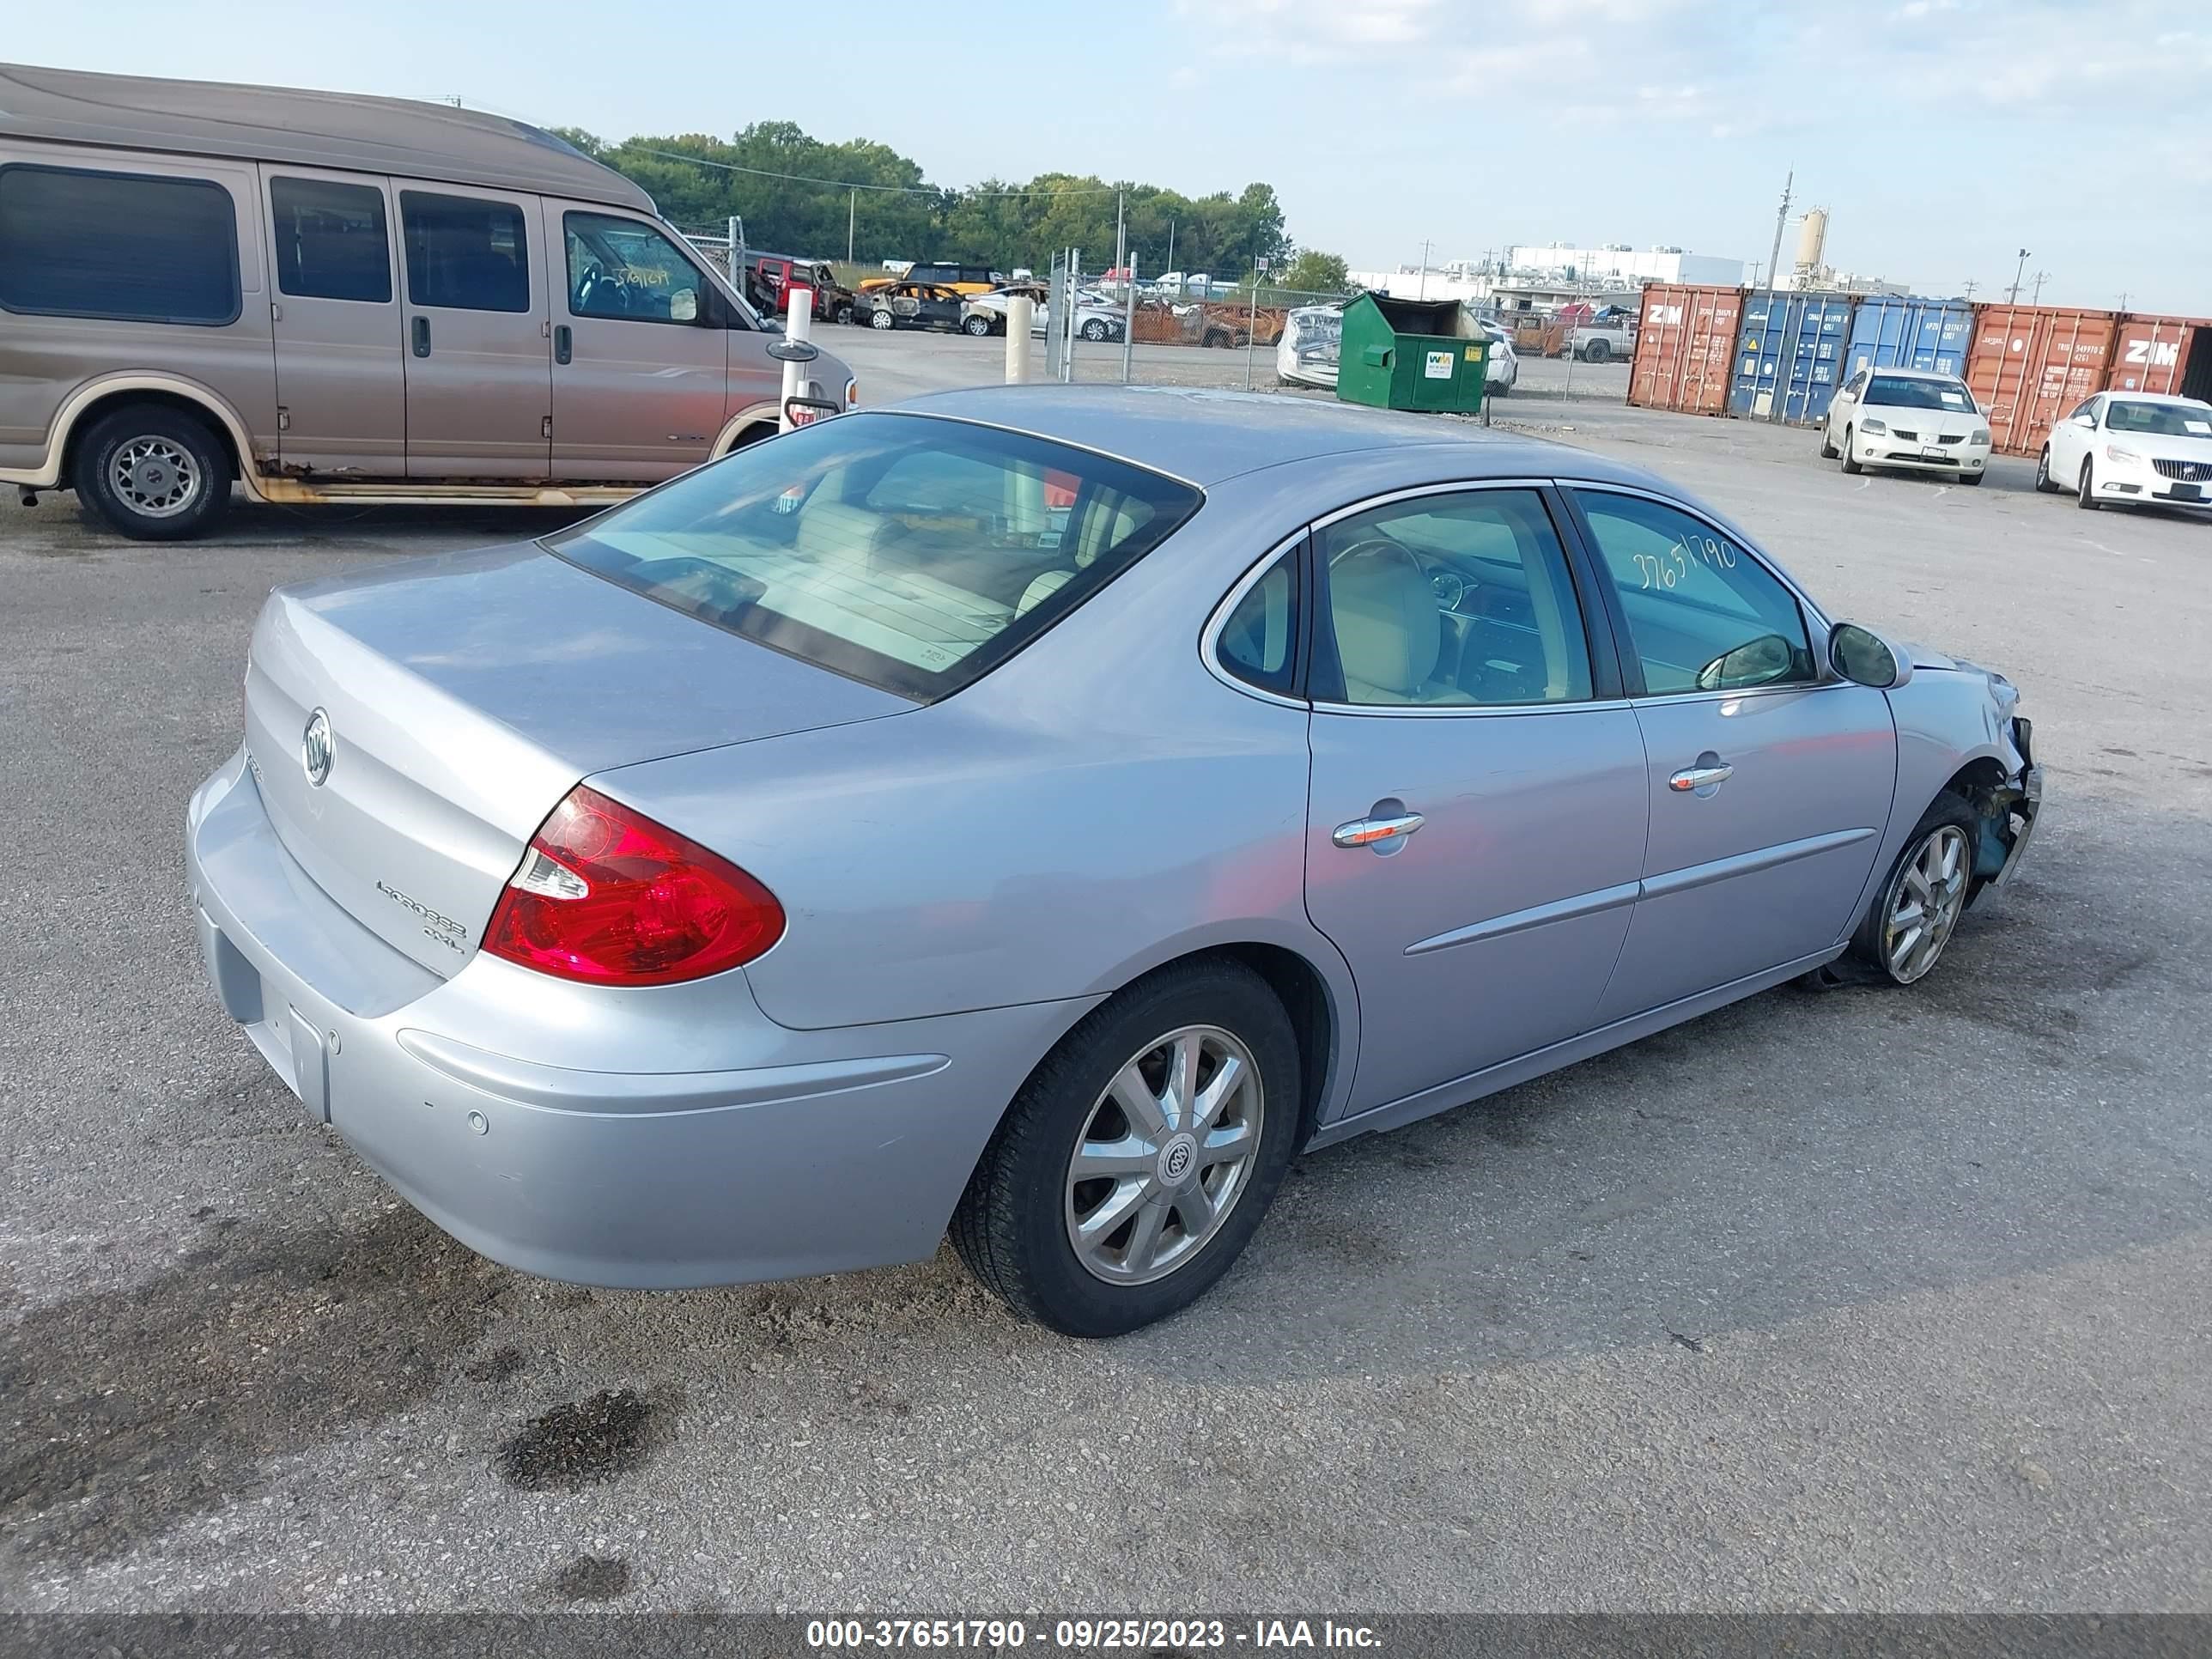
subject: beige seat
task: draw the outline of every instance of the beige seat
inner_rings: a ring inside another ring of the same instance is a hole
[[[908,534],[905,524],[869,509],[823,498],[818,491],[799,513],[796,537],[796,551],[803,556],[833,562],[870,565],[877,555]]]
[[[1413,555],[1401,545],[1380,539],[1357,544],[1332,561],[1329,580],[1335,635],[1349,702],[1362,704],[1413,704],[1465,702],[1455,688],[1433,678],[1441,653],[1441,626],[1433,587]]]

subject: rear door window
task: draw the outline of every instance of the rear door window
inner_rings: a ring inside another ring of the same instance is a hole
[[[528,312],[532,306],[524,212],[510,203],[403,190],[400,197],[410,303],[417,307],[513,313]]]
[[[386,304],[392,300],[392,274],[383,192],[377,188],[330,180],[276,177],[270,183],[278,287],[286,295]]]
[[[744,450],[544,543],[552,553],[623,587],[771,648],[922,702],[960,690],[1032,642],[1171,534],[1202,502],[1199,490],[1158,473],[1035,437],[952,420],[887,413],[840,416]]]
[[[240,293],[234,205],[228,191],[215,180],[27,166],[0,167],[0,307],[18,313],[205,325],[229,325],[240,314]]]

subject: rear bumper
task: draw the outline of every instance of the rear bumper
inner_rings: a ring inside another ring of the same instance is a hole
[[[874,1027],[804,1033],[777,1026],[759,1011],[740,971],[680,987],[593,994],[481,955],[441,981],[368,933],[315,887],[277,841],[251,780],[235,759],[196,792],[188,817],[188,869],[204,963],[219,1000],[311,1115],[331,1125],[418,1210],[477,1252],[517,1269],[574,1282],[645,1288],[737,1283],[884,1265],[930,1255],[999,1115],[1031,1066],[1091,1002],[1039,1004]]]

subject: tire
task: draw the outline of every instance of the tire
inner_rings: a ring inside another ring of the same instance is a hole
[[[1850,953],[1876,983],[1906,986],[1923,979],[1936,965],[1977,888],[1972,869],[1978,820],[1965,799],[1946,789],[1928,807],[1891,866],[1852,939]],[[1909,905],[1929,909],[1912,884],[1917,871],[1920,886],[1941,896],[1932,948],[1913,943],[1895,921]],[[1942,848],[1931,855],[1930,845],[1941,842],[1953,856],[1947,859]],[[1949,868],[1953,877],[1935,881],[1930,875]]]
[[[1103,341],[1108,337],[1109,329],[1103,322],[1095,318],[1084,323],[1079,331],[1084,340],[1096,343]]]
[[[1081,1021],[1039,1066],[1012,1103],[972,1174],[949,1229],[953,1244],[971,1273],[1018,1314],[1071,1337],[1120,1335],[1176,1313],[1195,1301],[1230,1269],[1277,1193],[1300,1139],[1301,1063],[1291,1022],[1268,985],[1248,968],[1221,958],[1200,958],[1165,969],[1131,986]],[[1118,1105],[1115,1080],[1133,1070],[1150,1101],[1164,1077],[1162,1039],[1204,1029],[1199,1099],[1231,1057],[1249,1080],[1217,1107],[1220,1126],[1237,1114],[1255,1138],[1241,1164],[1201,1162],[1187,1135],[1146,1130]],[[1072,1164],[1086,1135],[1118,1142],[1140,1133],[1148,1142],[1141,1168],[1079,1180]],[[1190,1231],[1173,1195],[1209,1192],[1227,1196],[1210,1230]],[[1073,1237],[1080,1219],[1123,1200],[1122,1221],[1080,1256]],[[1162,1186],[1170,1159],[1184,1153],[1182,1186]]]
[[[835,321],[841,325],[851,325],[854,319],[854,307],[849,304],[841,304],[836,308]]]
[[[1584,362],[1595,364],[1601,364],[1609,361],[1611,355],[1608,342],[1601,339],[1590,342],[1585,349]]]
[[[227,448],[204,421],[184,410],[161,404],[125,405],[102,416],[85,433],[77,447],[70,481],[81,501],[120,535],[140,541],[179,541],[205,534],[229,507],[232,467]]]
[[[872,312],[869,319],[871,327],[879,331],[887,331],[896,327],[896,319],[889,310],[878,309]]]
[[[988,319],[981,315],[971,315],[963,319],[962,325],[963,331],[972,337],[987,337],[993,331],[992,324]]]
[[[1976,487],[1981,485],[1986,475],[1984,471],[1960,474],[1960,483],[1969,487]]]
[[[2034,480],[2034,489],[2040,493],[2059,493],[2061,487],[2052,479],[2050,470],[2051,454],[2047,443],[2039,453]]]
[[[1847,475],[1858,476],[1864,469],[1856,458],[1854,452],[1854,436],[1852,428],[1846,427],[1840,452],[1841,471]]]
[[[1829,428],[1824,424],[1819,452],[1820,459],[1832,460],[1838,459],[1838,452],[1832,440]]]
[[[2076,502],[2077,507],[2083,510],[2096,511],[2100,504],[2094,496],[2094,465],[2093,459],[2085,458],[2079,478]]]
[[[1233,343],[1231,337],[1226,332],[1218,330],[1206,331],[1202,339],[1202,344],[1208,349],[1226,349]]]

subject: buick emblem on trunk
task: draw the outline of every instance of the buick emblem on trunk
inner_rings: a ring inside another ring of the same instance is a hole
[[[305,771],[311,786],[320,787],[329,775],[334,752],[331,725],[325,712],[318,707],[313,713],[305,728],[301,741],[301,753]]]

